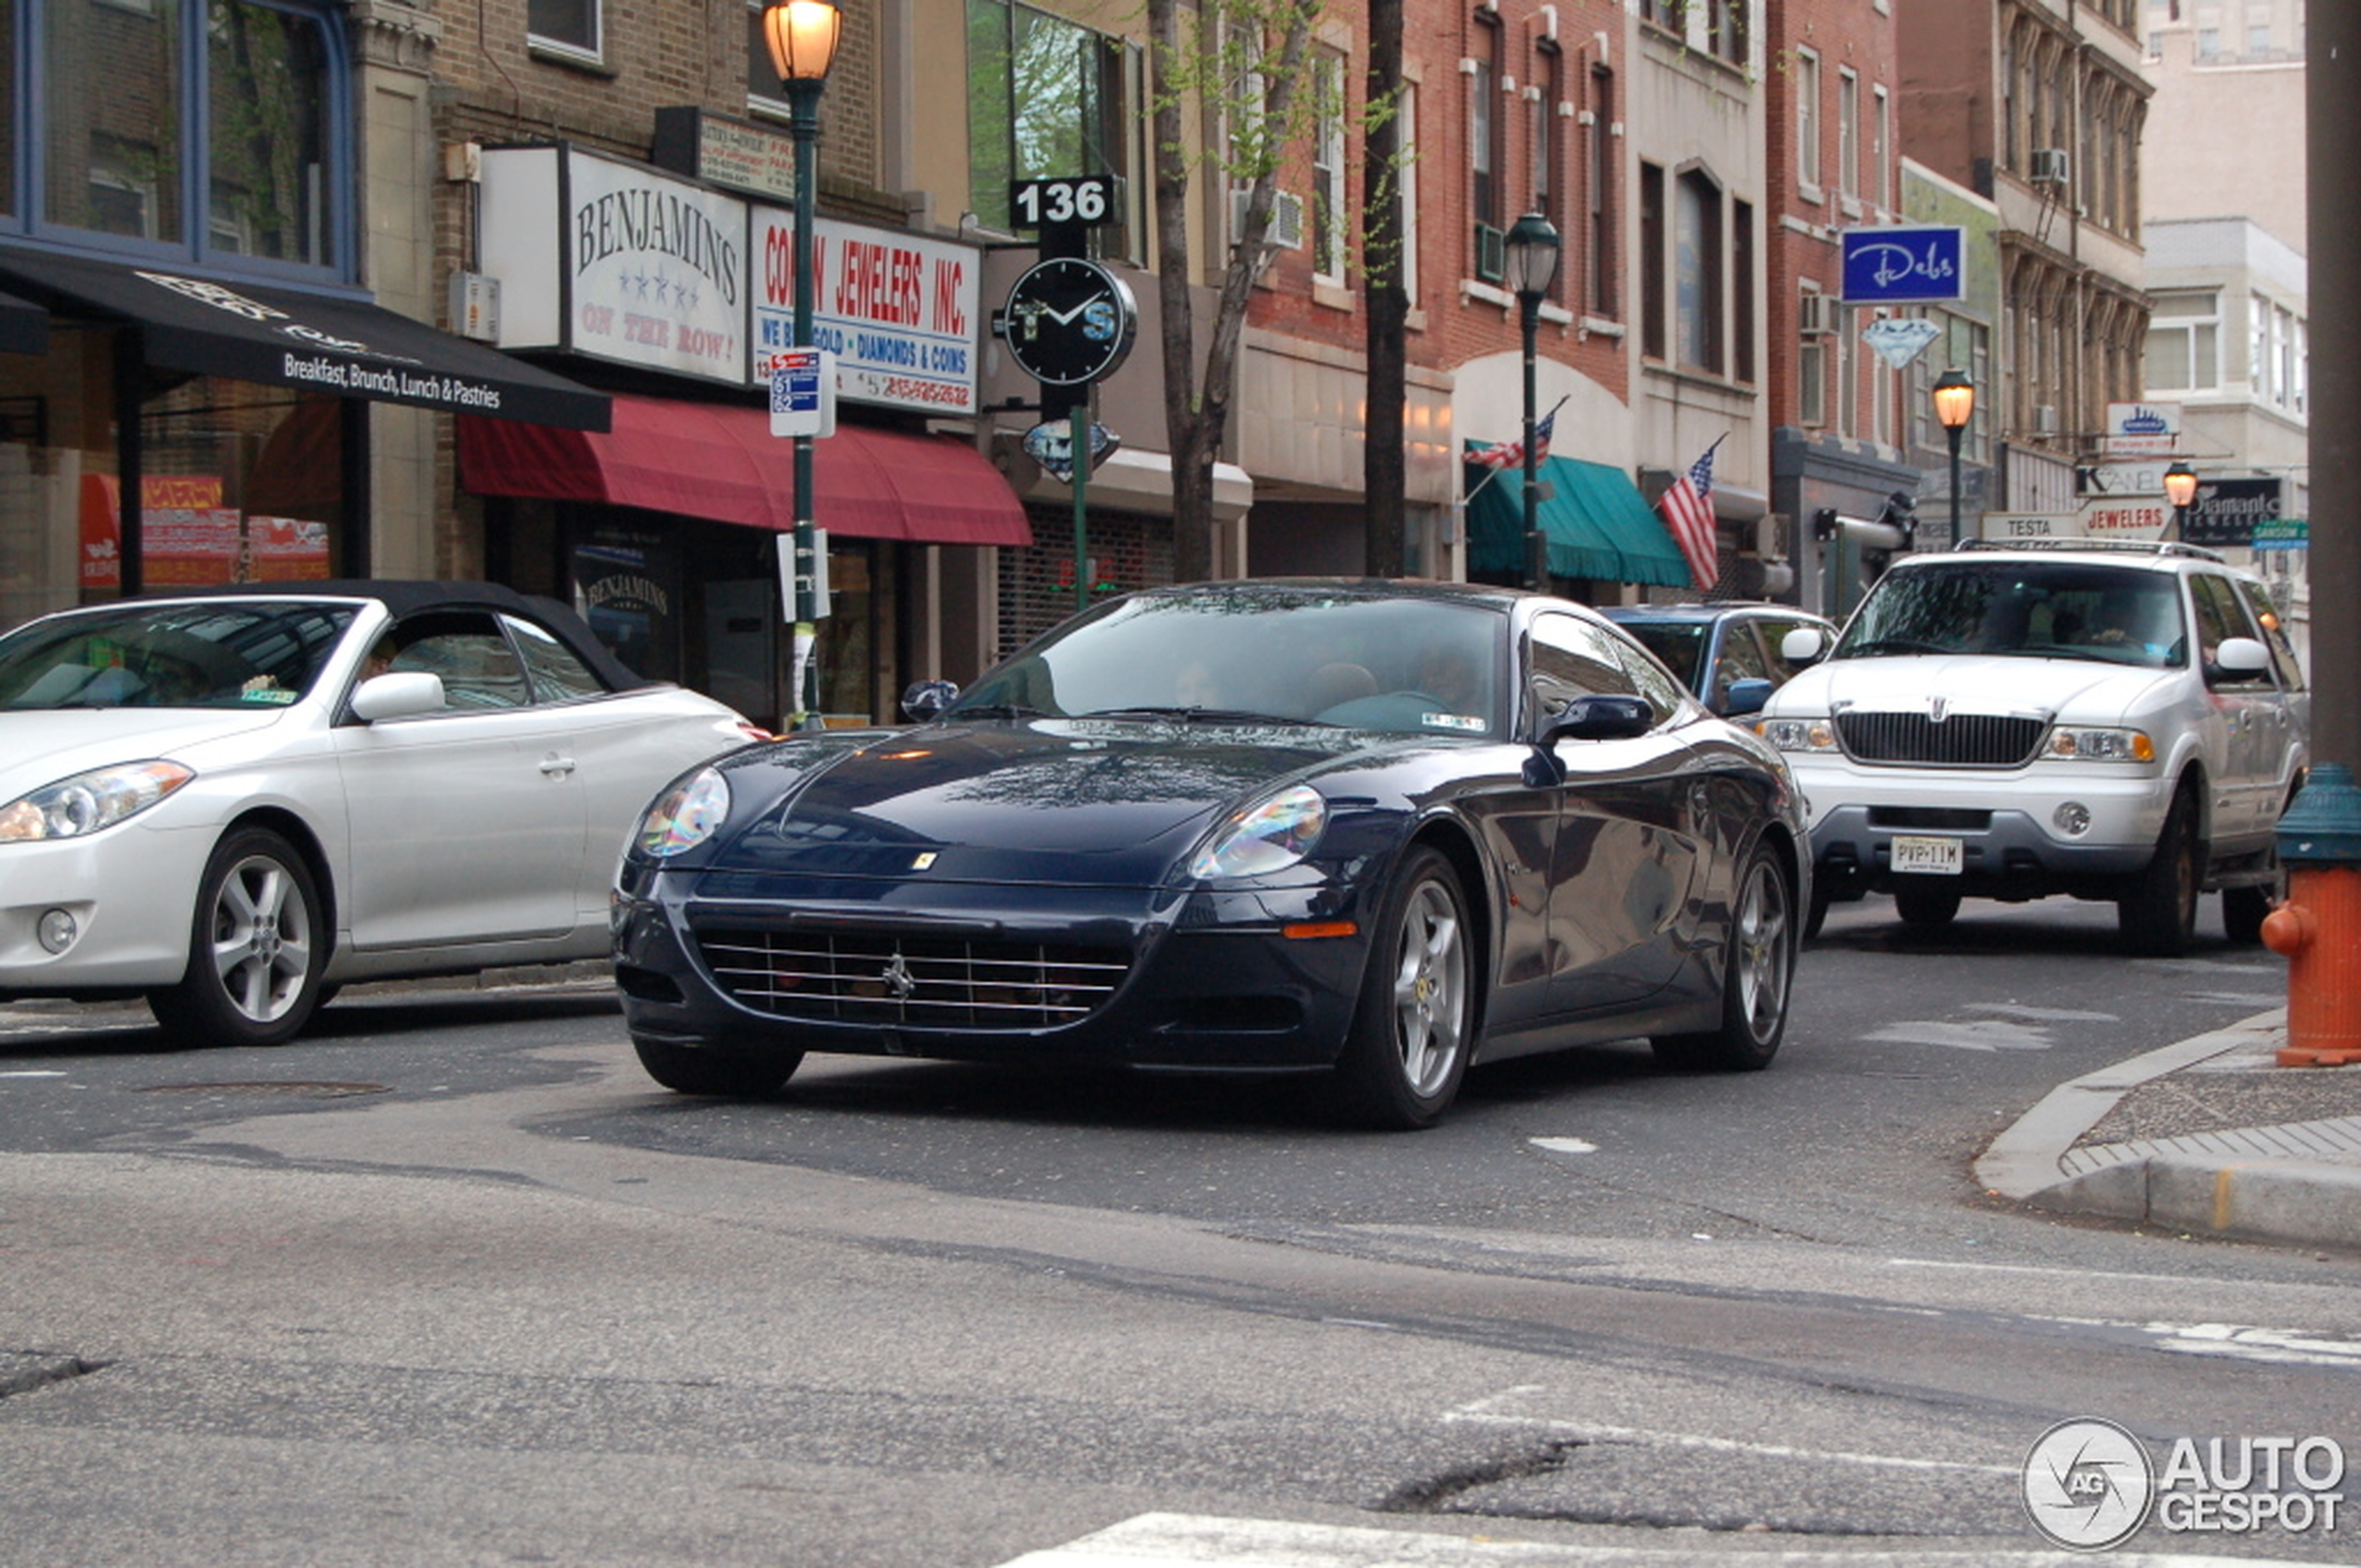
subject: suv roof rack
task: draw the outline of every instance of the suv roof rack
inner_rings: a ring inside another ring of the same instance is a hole
[[[1957,543],[1958,550],[2050,550],[2183,557],[2226,564],[2226,558],[2218,551],[2176,541],[2079,538],[2053,536],[2038,536],[2017,539],[1970,538]]]

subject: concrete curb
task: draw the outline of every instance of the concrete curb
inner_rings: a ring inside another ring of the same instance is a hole
[[[2100,1070],[2055,1088],[1990,1145],[1973,1167],[1977,1180],[1999,1195],[2053,1212],[2077,1213],[2222,1236],[2361,1249],[2361,1168],[2294,1158],[2242,1159],[2174,1153],[2128,1159],[2063,1179],[2061,1159],[2130,1088],[2223,1054],[2263,1049],[2286,1032],[2284,1008]]]

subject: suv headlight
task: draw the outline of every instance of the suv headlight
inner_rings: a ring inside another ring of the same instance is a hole
[[[56,782],[0,806],[0,842],[25,842],[83,837],[108,828],[158,803],[195,777],[194,771],[178,763],[158,759],[93,770]]]
[[[2143,731],[2133,729],[2058,727],[2051,731],[2042,754],[2051,759],[2104,762],[2144,763],[2155,761],[2156,749],[2152,739]]]
[[[721,771],[707,765],[673,784],[650,807],[635,836],[636,847],[643,853],[659,860],[679,855],[704,843],[719,830],[729,815],[732,793]]]
[[[1311,850],[1325,825],[1326,802],[1314,789],[1299,784],[1266,798],[1233,818],[1191,862],[1190,876],[1201,879],[1262,876],[1283,870],[1301,861]]]
[[[1814,753],[1834,753],[1840,749],[1832,721],[1827,718],[1767,718],[1757,723],[1757,732],[1781,752]]]

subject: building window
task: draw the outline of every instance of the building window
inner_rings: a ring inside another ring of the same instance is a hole
[[[1757,380],[1754,340],[1756,324],[1755,307],[1756,242],[1753,204],[1742,200],[1733,200],[1731,255],[1734,379],[1751,385]]]
[[[1820,138],[1820,63],[1817,55],[1807,49],[1799,49],[1796,59],[1795,85],[1798,118],[1798,177],[1810,199],[1817,199],[1822,175]]]
[[[2210,291],[2156,294],[2147,339],[2144,388],[2154,390],[2212,390],[2220,387],[2220,326],[2219,294]]]
[[[1503,71],[1504,31],[1494,13],[1480,14],[1485,24],[1475,70],[1470,78],[1471,95],[1470,141],[1475,221],[1498,231],[1505,227],[1501,185],[1505,128],[1497,102]]]
[[[2253,397],[2259,401],[2272,401],[2275,394],[2272,380],[2273,356],[2271,334],[2273,306],[2264,296],[2257,295],[2249,297],[2250,343],[2249,348],[2249,374]]]
[[[1639,198],[1642,338],[1642,357],[1661,362],[1667,360],[1667,281],[1669,262],[1667,254],[1666,178],[1663,167],[1644,162],[1640,166]]]
[[[1316,96],[1317,123],[1314,128],[1312,165],[1312,239],[1313,271],[1320,281],[1341,285],[1345,275],[1349,213],[1346,178],[1345,92],[1345,58],[1340,52],[1322,46],[1314,52],[1312,86]]]
[[[1723,231],[1721,191],[1703,172],[1694,170],[1681,176],[1677,183],[1675,222],[1675,296],[1677,304],[1679,357],[1682,366],[1721,376],[1725,370]]]
[[[1838,165],[1837,175],[1840,192],[1846,198],[1857,198],[1860,191],[1859,78],[1853,71],[1840,69],[1839,75]]]
[[[1873,91],[1869,174],[1873,184],[1866,193],[1873,204],[1880,208],[1892,207],[1893,188],[1891,165],[1892,106],[1890,94],[1884,86],[1877,86]]]
[[[1418,91],[1416,84],[1405,80],[1398,89],[1396,121],[1398,127],[1394,177],[1399,191],[1402,249],[1399,261],[1403,288],[1412,312],[1419,310],[1418,236]]]
[[[1725,61],[1741,66],[1748,63],[1749,47],[1748,15],[1749,0],[1711,0],[1709,18],[1711,51]]]
[[[1536,210],[1540,211],[1563,236],[1568,231],[1564,204],[1564,179],[1557,109],[1564,95],[1563,57],[1554,46],[1544,45],[1538,57],[1539,90],[1531,102],[1532,159]],[[1568,296],[1567,270],[1563,265],[1552,277],[1550,296],[1562,299]]]
[[[1822,428],[1827,424],[1827,337],[1814,335],[1803,339],[1797,360],[1798,369],[1797,402],[1799,422],[1806,428]]]
[[[1135,63],[1123,41],[1009,0],[969,0],[969,202],[983,221],[1003,231],[1015,231],[1008,204],[1008,186],[1020,179],[1106,173],[1123,178],[1128,199],[1117,222],[1097,231],[1104,254],[1136,257],[1138,180],[1130,178]]]
[[[1589,155],[1586,195],[1589,310],[1603,319],[1613,320],[1621,318],[1615,274],[1615,214],[1613,197],[1618,184],[1612,130],[1615,111],[1612,72],[1598,67],[1590,72],[1591,123],[1588,129]]]
[[[527,26],[531,41],[596,59],[602,48],[600,0],[527,0]]]
[[[28,62],[13,49],[15,23],[45,40],[38,60],[46,103],[33,172],[38,209],[26,214],[13,199],[0,204],[6,228],[37,234],[112,235],[133,249],[165,250],[180,258],[313,274],[350,267],[343,236],[346,70],[339,25],[328,12],[261,0],[157,0],[146,5],[56,0],[20,11],[0,0],[0,49],[8,103],[29,100]],[[191,41],[204,40],[203,71],[191,73]],[[0,127],[0,145],[17,146],[10,127]],[[0,188],[14,197],[13,178],[0,175]]]

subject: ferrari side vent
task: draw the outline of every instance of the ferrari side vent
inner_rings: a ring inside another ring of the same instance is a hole
[[[1127,950],[1006,940],[969,940],[931,936],[701,927],[695,932],[700,955],[719,983],[735,1001],[756,1011],[781,1018],[946,1030],[1052,1029],[1082,1021],[1107,1000],[1128,971]]]

